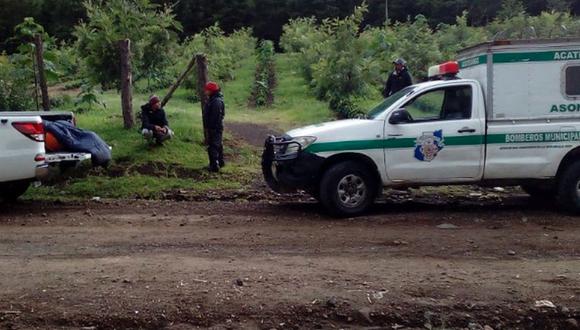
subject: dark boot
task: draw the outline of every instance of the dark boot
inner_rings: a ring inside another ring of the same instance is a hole
[[[220,171],[220,167],[216,165],[212,166],[211,164],[210,166],[208,166],[207,170],[212,173],[219,173]]]

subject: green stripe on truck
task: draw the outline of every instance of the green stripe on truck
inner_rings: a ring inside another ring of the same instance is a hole
[[[416,146],[417,138],[400,138],[402,139],[371,140],[345,141],[338,142],[316,143],[307,148],[306,151],[313,153],[347,151],[382,149],[389,149],[412,148]],[[472,136],[465,136],[449,137],[445,138],[444,142],[446,146],[458,146],[483,144],[484,137],[480,135],[476,135]]]
[[[540,132],[538,133],[521,133],[499,134],[492,134],[487,136],[487,142],[484,135],[461,136],[445,137],[444,142],[445,146],[461,146],[489,144],[511,144],[534,143],[580,142],[580,132]],[[391,149],[414,148],[417,142],[417,138],[403,138],[399,139],[343,141],[338,142],[316,143],[307,148],[306,151],[313,153],[349,151],[371,150],[378,149]]]
[[[556,51],[532,52],[508,53],[493,53],[493,63],[497,64],[508,63],[539,62],[561,61],[580,60],[580,49],[572,49],[568,50]],[[483,55],[459,61],[460,68],[463,69],[487,63],[487,55]]]
[[[480,56],[471,58],[459,61],[460,68],[463,69],[487,63],[487,57],[486,55],[482,55]]]

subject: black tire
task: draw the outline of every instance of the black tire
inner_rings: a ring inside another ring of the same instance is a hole
[[[320,201],[327,211],[333,215],[339,217],[350,217],[357,216],[365,212],[374,202],[376,198],[378,189],[377,185],[378,183],[369,167],[359,162],[351,161],[346,161],[334,165],[327,170],[323,175],[320,185]],[[343,187],[342,193],[340,187]]]
[[[568,166],[562,173],[559,179],[558,190],[558,201],[565,209],[573,213],[580,214],[580,161],[576,161]]]
[[[558,187],[552,183],[549,182],[545,183],[539,183],[525,184],[520,187],[534,200],[541,201],[553,201],[556,199],[558,192]]]
[[[317,201],[320,202],[320,191],[318,185],[317,187],[309,188],[305,192]]]
[[[15,201],[27,191],[30,185],[30,181],[17,181],[13,182],[4,183],[0,184],[0,199],[6,202],[11,202]]]

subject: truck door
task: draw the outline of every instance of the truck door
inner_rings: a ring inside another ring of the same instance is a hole
[[[478,103],[474,101],[474,94],[478,92],[470,83],[436,88],[423,92],[405,104],[401,109],[390,114],[385,124],[385,152],[387,175],[391,181],[424,183],[435,182],[467,182],[481,179],[483,171],[485,122]]]

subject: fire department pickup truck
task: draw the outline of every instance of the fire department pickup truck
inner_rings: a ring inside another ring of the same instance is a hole
[[[48,174],[49,167],[60,164],[72,164],[90,159],[92,155],[83,153],[47,153],[44,143],[45,139],[44,120],[65,120],[75,122],[72,113],[62,113],[52,112],[48,113],[30,112],[0,112],[0,201],[12,201],[24,194],[32,182],[42,179]]]
[[[558,199],[562,206],[573,212],[580,212],[580,39],[561,40],[499,41],[481,44],[461,51],[457,62],[451,62],[429,69],[431,81],[408,87],[383,101],[364,118],[331,122],[293,130],[281,137],[269,137],[266,142],[262,165],[266,181],[273,190],[283,193],[299,189],[307,191],[317,199],[332,213],[339,216],[353,216],[365,211],[385,187],[414,187],[432,185],[520,185],[534,197]]]

